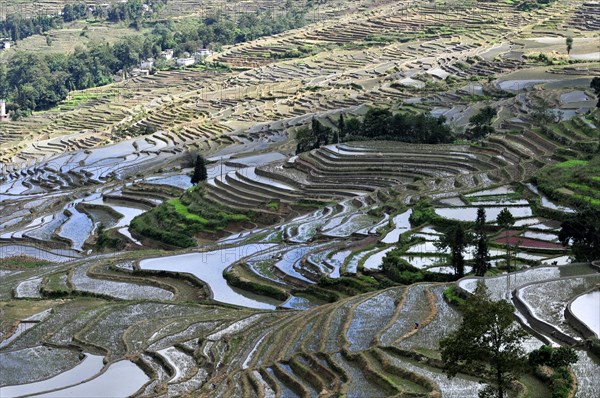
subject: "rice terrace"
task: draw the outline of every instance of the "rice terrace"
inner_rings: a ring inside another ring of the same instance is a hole
[[[0,397],[257,397],[600,398],[600,2],[591,0],[195,0],[0,0]]]

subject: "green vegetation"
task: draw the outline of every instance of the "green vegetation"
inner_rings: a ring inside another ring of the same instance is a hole
[[[528,359],[529,364],[536,369],[536,374],[543,380],[550,385],[552,393],[552,398],[566,398],[570,396],[575,386],[573,378],[567,367],[579,360],[574,349],[570,347],[563,347],[555,348],[545,345],[529,353]],[[551,369],[542,369],[543,366],[553,368]]]
[[[201,182],[206,181],[208,177],[205,159],[201,155],[197,155],[194,166],[194,170],[191,179],[191,184],[197,184]]]
[[[274,34],[304,25],[305,9],[291,7],[286,14],[275,17],[271,14],[253,13],[244,14],[236,18],[229,14],[217,15],[201,19],[188,19],[178,23],[170,20],[153,23],[151,32],[121,40],[113,45],[102,43],[94,43],[86,49],[77,46],[73,54],[43,54],[27,52],[18,52],[5,64],[0,65],[0,98],[6,98],[8,103],[7,107],[14,119],[27,115],[32,111],[49,109],[66,98],[69,92],[108,84],[119,71],[126,71],[138,65],[141,61],[151,57],[159,59],[163,50],[173,49],[176,56],[197,51],[198,47],[219,46],[252,40],[262,36]],[[109,9],[108,20],[112,22],[137,20],[141,4],[141,0],[130,0],[126,3],[121,3]],[[41,28],[26,28],[38,33],[58,26],[61,21],[55,22],[56,18],[51,16],[48,22],[42,17]],[[15,29],[11,26],[3,30]]]
[[[494,119],[497,115],[497,111],[490,106],[485,106],[476,114],[472,116],[469,120],[469,126],[467,129],[465,134],[468,139],[475,140],[481,140],[486,136],[495,133],[495,129],[491,126]]]
[[[525,362],[525,356],[521,344],[526,335],[525,331],[514,327],[514,307],[504,300],[492,301],[489,297],[484,285],[479,285],[474,294],[468,298],[461,307],[464,315],[462,325],[447,337],[440,341],[441,354],[445,373],[450,377],[454,377],[460,372],[470,374],[477,374],[483,383],[488,383],[485,392],[491,396],[502,398],[506,397],[510,388],[510,382],[519,376],[524,368]]]
[[[156,208],[133,219],[131,225],[132,230],[139,234],[173,246],[182,247],[191,247],[197,244],[194,236],[198,233],[213,233],[223,230],[231,222],[242,222],[250,220],[253,214],[247,213],[243,214],[231,212],[228,208],[204,200],[204,186],[197,186],[185,192],[181,198],[169,200]]]
[[[600,210],[600,182],[597,177],[600,175],[600,154],[596,154],[588,159],[571,159],[564,162],[553,165],[546,166],[539,171],[536,177],[536,181],[539,189],[552,199],[569,205],[576,208],[584,208],[590,206]]]
[[[299,129],[296,135],[297,144],[296,153],[305,152],[327,144],[348,141],[367,140],[374,139],[399,141],[413,143],[423,143],[432,144],[449,143],[454,140],[454,134],[451,128],[447,125],[444,117],[434,117],[425,113],[413,114],[402,112],[393,113],[388,109],[376,107],[369,109],[362,120],[354,117],[345,119],[341,114],[336,131],[323,125],[319,120],[313,118],[310,128],[306,127]]]
[[[473,267],[476,275],[481,277],[484,276],[487,271],[490,267],[490,257],[488,245],[489,241],[486,230],[486,215],[485,208],[479,206],[477,213],[476,223],[475,223],[473,240],[475,244],[474,265]]]
[[[596,260],[600,258],[600,211],[590,207],[578,212],[575,216],[562,223],[559,235],[559,241],[564,245],[572,244],[572,252],[576,260],[586,262]]]
[[[35,268],[44,266],[50,264],[48,261],[38,259],[25,256],[14,256],[16,257],[11,257],[0,259],[0,267],[5,268]]]

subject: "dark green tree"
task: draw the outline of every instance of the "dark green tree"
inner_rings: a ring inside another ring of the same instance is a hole
[[[480,284],[473,295],[467,299],[462,307],[463,313],[463,321],[459,328],[448,336],[440,341],[440,347],[445,373],[450,377],[454,377],[459,372],[481,375],[481,381],[489,384],[485,391],[492,392],[494,397],[503,398],[507,396],[510,383],[524,368],[526,361],[521,344],[527,333],[516,325],[514,318],[514,307],[505,300],[495,301],[490,300],[484,285]]]
[[[510,212],[507,207],[501,210],[496,219],[498,226],[505,231],[506,260],[507,271],[510,272],[510,267],[511,257],[509,239],[509,230],[515,222],[515,220],[511,212]]]
[[[340,113],[338,121],[338,126],[339,136],[342,137],[346,134],[346,127],[343,113]]]
[[[470,126],[466,132],[467,138],[475,140],[480,140],[486,136],[495,133],[495,129],[492,127],[492,123],[497,114],[497,111],[489,105],[484,107],[476,114],[472,116],[469,120]]]
[[[544,344],[543,346],[529,353],[528,358],[529,364],[533,366],[546,365],[556,368],[568,366],[578,361],[578,357],[576,351],[571,347],[564,347],[554,348]]]
[[[485,208],[481,206],[477,211],[477,217],[474,229],[474,239],[475,243],[474,260],[474,271],[477,276],[484,276],[490,265],[490,259],[488,243],[488,238],[486,230],[486,215]]]
[[[194,170],[193,174],[191,178],[191,184],[197,184],[203,181],[206,181],[208,177],[206,166],[206,162],[204,158],[200,155],[198,155],[195,161]]]
[[[451,264],[455,271],[455,275],[460,278],[460,277],[464,276],[464,265],[465,267],[464,253],[471,240],[470,233],[466,232],[461,224],[457,224],[450,227],[436,244],[437,247],[442,250],[449,248],[451,253]]]
[[[590,86],[594,91],[598,99],[598,101],[596,105],[597,108],[600,108],[600,77],[594,77],[591,82],[590,85]]]
[[[565,246],[572,244],[572,252],[576,261],[586,262],[600,259],[600,211],[590,207],[578,212],[575,216],[563,222],[559,234],[559,241]]]
[[[573,38],[571,37],[567,37],[566,40],[566,45],[567,53],[569,54],[573,47]]]

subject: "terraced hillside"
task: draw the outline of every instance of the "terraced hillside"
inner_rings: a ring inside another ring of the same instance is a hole
[[[483,388],[476,374],[445,377],[438,342],[460,326],[463,316],[457,302],[473,293],[480,282],[486,285],[493,299],[513,303],[516,321],[530,335],[521,346],[528,353],[544,344],[575,347],[578,361],[570,367],[575,382],[567,388],[577,398],[599,397],[598,262],[572,264],[574,249],[559,242],[561,223],[574,215],[583,203],[597,199],[597,169],[600,116],[590,81],[600,74],[597,29],[600,5],[584,0],[557,1],[529,11],[518,11],[516,2],[474,1],[313,1],[303,27],[224,47],[198,67],[172,68],[79,92],[54,109],[0,124],[0,397],[46,396],[109,397],[476,397]],[[375,108],[409,116],[430,115],[453,131],[448,144],[420,144],[342,134],[340,122],[362,124]],[[177,20],[260,12],[277,18],[287,4],[270,0],[217,2],[169,0],[162,17]],[[466,244],[464,276],[454,264],[451,250],[442,243],[450,225],[472,231],[480,206],[485,210],[490,266],[483,278],[475,276],[475,243]],[[531,372],[523,372],[513,386],[519,397],[552,397],[551,385]],[[488,124],[495,132],[479,139],[467,140],[472,116],[488,105],[496,112]],[[296,154],[301,134],[315,122],[332,132],[324,144]],[[198,153],[206,159],[207,180],[195,188],[190,179]],[[509,228],[497,224],[497,216],[506,208],[515,219]],[[59,9],[59,2],[40,0],[23,8]],[[573,47],[567,55],[565,37],[573,37]]]

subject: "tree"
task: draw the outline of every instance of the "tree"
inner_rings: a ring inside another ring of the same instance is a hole
[[[600,77],[594,77],[591,82],[590,85],[590,86],[594,91],[598,99],[598,101],[596,105],[597,108],[600,108]]]
[[[498,225],[505,230],[506,257],[506,261],[507,271],[510,272],[510,253],[509,234],[509,230],[515,222],[515,220],[511,212],[510,212],[506,206],[498,215],[496,220]]]
[[[344,117],[343,113],[340,113],[338,122],[338,126],[339,136],[342,137],[345,135],[346,131],[346,129]]]
[[[572,51],[573,43],[573,38],[571,37],[567,37],[566,39],[566,43],[567,53],[570,54],[571,49]]]
[[[192,174],[191,181],[192,184],[197,184],[203,181],[206,181],[208,177],[205,159],[200,155],[198,155],[195,162],[193,176]]]
[[[574,217],[561,223],[561,229],[558,237],[560,242],[565,246],[572,244],[572,252],[576,261],[586,262],[600,259],[600,211],[591,208],[587,208],[577,213]]]
[[[544,345],[528,354],[528,363],[533,366],[546,365],[556,368],[568,366],[578,361],[578,357],[576,351],[571,347],[564,347],[554,348],[548,345]]]
[[[499,398],[505,398],[510,383],[522,370],[526,364],[524,352],[521,344],[527,333],[516,325],[514,321],[514,307],[505,300],[495,301],[490,300],[484,285],[480,284],[473,295],[466,300],[462,308],[463,312],[463,321],[460,327],[445,338],[440,341],[440,349],[445,372],[450,379],[460,372],[481,375],[481,381],[487,383],[494,381],[487,386],[486,391],[493,391],[493,396]]]
[[[472,116],[469,120],[471,127],[467,128],[466,134],[469,139],[479,140],[490,134],[495,133],[495,129],[492,126],[492,120],[496,117],[497,113],[495,109],[488,105],[484,107],[476,114]]]
[[[475,238],[474,236],[475,244],[474,257],[475,263],[474,265],[475,275],[483,277],[490,266],[490,258],[488,244],[488,238],[486,230],[486,213],[484,207],[479,207],[477,211],[477,217],[475,227]]]
[[[471,236],[466,232],[461,224],[456,224],[449,228],[435,245],[440,249],[444,250],[449,247],[451,254],[451,264],[455,271],[455,275],[459,277],[464,276],[464,266],[465,262],[464,257],[464,253],[471,240]]]

